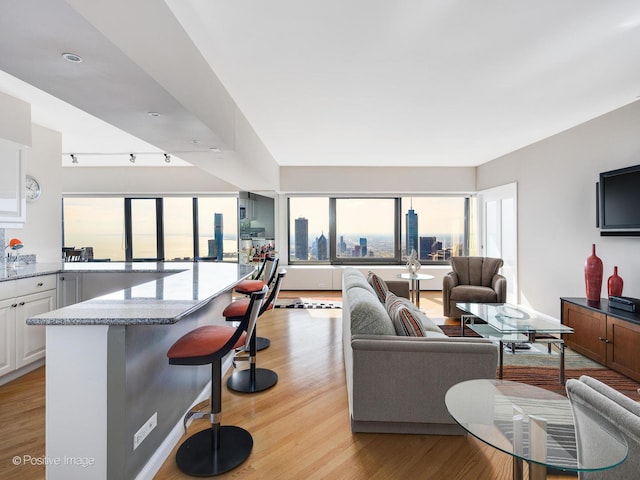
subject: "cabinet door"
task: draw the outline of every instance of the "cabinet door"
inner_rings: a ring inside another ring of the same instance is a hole
[[[572,304],[564,302],[563,307],[562,323],[574,329],[574,333],[563,335],[567,346],[580,353],[602,364],[606,364],[606,315]]]
[[[26,202],[24,182],[25,178],[24,165],[22,158],[23,153],[19,147],[13,143],[0,140],[0,162],[3,170],[0,176],[0,227],[22,227],[26,220]]]
[[[0,376],[12,372],[15,368],[15,318],[17,307],[15,299],[10,299],[6,300],[0,300]]]
[[[46,334],[46,327],[38,325],[26,325],[26,319],[39,314],[48,312],[56,308],[56,290],[49,290],[17,298],[16,329],[15,335],[16,351],[16,368],[19,368],[45,356]]]
[[[59,274],[57,283],[58,293],[58,301],[57,303],[59,309],[82,301],[82,273],[65,273],[63,274]]]
[[[640,345],[640,326],[633,323],[608,316],[607,319],[607,366],[640,382],[640,352],[637,347]]]

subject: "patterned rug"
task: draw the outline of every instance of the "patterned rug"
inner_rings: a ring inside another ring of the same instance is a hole
[[[310,309],[342,309],[342,301],[329,298],[325,299],[317,298],[302,298],[298,297],[290,298],[283,298],[281,297],[276,301],[275,308],[287,308]]]
[[[566,396],[565,386],[558,383],[559,362],[558,353],[550,355],[545,351],[537,353],[531,353],[523,351],[519,351],[514,354],[505,352],[504,356],[503,379],[516,381],[537,386]],[[639,391],[640,383],[591,360],[566,347],[565,352],[565,379],[578,378],[582,375],[587,375],[597,379],[635,400],[640,402],[640,395]],[[460,336],[460,327],[456,325],[438,325],[446,335],[454,337]],[[465,336],[480,336],[465,326]]]

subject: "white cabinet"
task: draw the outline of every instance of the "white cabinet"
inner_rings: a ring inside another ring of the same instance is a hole
[[[79,302],[83,300],[82,291],[82,273],[62,273],[58,275],[57,290],[58,308],[62,308]]]
[[[2,165],[2,173],[0,176],[0,228],[22,228],[26,220],[25,174],[25,162],[23,158],[25,150],[18,145],[8,141],[0,139],[0,165]]]
[[[26,324],[27,318],[56,309],[56,275],[46,275],[9,281],[0,282],[0,376],[11,374],[31,364],[36,361],[44,358],[46,342],[45,327],[37,325],[32,326]],[[4,383],[7,378],[3,378],[0,383]]]

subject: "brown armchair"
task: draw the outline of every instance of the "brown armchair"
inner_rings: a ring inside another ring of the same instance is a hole
[[[450,261],[453,271],[445,275],[443,279],[443,308],[445,317],[460,318],[462,312],[454,306],[458,302],[489,303],[506,303],[506,278],[498,273],[503,264],[503,260],[498,258],[484,257],[471,257],[458,256],[451,257]]]

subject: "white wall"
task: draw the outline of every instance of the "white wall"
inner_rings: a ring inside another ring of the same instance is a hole
[[[640,297],[640,238],[622,238],[600,237],[596,224],[596,193],[595,186],[599,172],[640,164],[640,101],[478,167],[477,172],[477,189],[481,190],[515,181],[518,185],[518,249],[520,302],[559,318],[561,296],[585,296],[584,279],[584,261],[591,252],[591,244],[595,243],[598,255],[604,263],[603,297],[607,297],[606,280],[612,273],[614,264],[619,266],[619,273],[625,283],[623,292],[625,296]]]
[[[36,202],[27,202],[27,222],[23,229],[6,229],[6,239],[16,237],[21,239],[25,246],[19,254],[36,254],[38,262],[61,261],[61,169],[60,165],[61,147],[61,133],[33,124],[31,130],[32,146],[26,150],[27,165],[26,172],[38,180],[42,189],[41,197]]]

